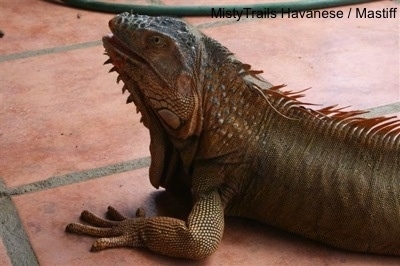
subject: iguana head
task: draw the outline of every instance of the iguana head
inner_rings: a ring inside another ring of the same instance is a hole
[[[107,52],[121,79],[126,83],[132,94],[132,85],[139,91],[135,92],[141,95],[142,103],[135,102],[141,112],[149,112],[155,115],[168,134],[178,139],[184,139],[192,135],[197,134],[201,127],[201,122],[199,110],[199,93],[197,88],[196,61],[200,34],[181,20],[167,17],[152,17],[141,15],[132,15],[128,13],[123,13],[110,20],[109,25],[113,34],[104,37],[103,42]]]
[[[202,127],[202,119],[200,97],[199,65],[197,61],[201,59],[201,43],[202,34],[189,26],[181,20],[167,17],[153,17],[123,13],[112,19],[109,23],[112,34],[103,37],[103,42],[107,55],[111,58],[105,62],[114,64],[113,70],[119,73],[118,79],[125,83],[123,91],[128,90],[130,94],[127,102],[134,102],[141,114],[144,125],[149,128],[151,140],[150,149],[152,160],[150,168],[150,180],[154,187],[165,186],[178,182],[171,181],[175,173],[173,169],[183,168],[177,166],[183,162],[177,162],[177,158],[181,158],[177,152],[176,143],[187,143],[187,140],[199,135]]]

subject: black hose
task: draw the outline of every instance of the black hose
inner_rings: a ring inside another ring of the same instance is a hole
[[[176,16],[180,17],[185,16],[211,16],[211,12],[212,8],[225,8],[225,10],[242,10],[247,9],[253,11],[264,11],[269,8],[269,12],[274,12],[278,13],[285,12],[290,8],[290,11],[299,11],[328,8],[346,5],[358,4],[375,1],[376,0],[302,0],[294,2],[279,2],[256,4],[240,5],[206,6],[172,6],[150,5],[135,5],[86,0],[61,0],[68,5],[79,8],[84,9],[109,13],[115,13],[130,12],[136,14],[143,14],[155,16]]]

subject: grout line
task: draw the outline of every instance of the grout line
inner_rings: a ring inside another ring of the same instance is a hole
[[[10,61],[27,58],[39,56],[44,55],[64,52],[74,50],[81,49],[98,46],[102,44],[102,43],[101,39],[97,41],[93,41],[75,44],[56,47],[34,50],[6,55],[0,55],[0,62]]]
[[[81,182],[114,174],[130,171],[147,167],[150,165],[151,157],[145,157],[137,159],[118,163],[106,166],[75,172],[74,172],[59,176],[54,176],[40,181],[9,188],[0,185],[0,198],[6,196],[12,196],[35,192]],[[400,102],[396,102],[390,104],[369,108],[365,110],[370,112],[369,113],[363,114],[362,117],[373,117],[394,114],[400,112]]]
[[[400,102],[397,102],[393,103],[380,106],[378,106],[366,109],[366,110],[370,112],[362,115],[362,116],[368,118],[379,116],[389,115],[391,114],[400,113]]]
[[[241,23],[241,21],[239,22],[235,20],[237,19],[222,19],[224,20],[219,19],[218,21],[214,21],[206,22],[198,24],[192,24],[194,27],[200,30],[204,29],[217,27],[222,26],[230,25],[232,24]]]
[[[149,166],[151,158],[149,157],[146,157],[137,159],[114,164],[97,168],[70,173],[64,175],[51,177],[40,181],[9,188],[0,185],[0,198],[3,197],[12,196],[30,193],[76,183],[107,176],[114,174],[140,169]],[[400,102],[397,102],[389,104],[366,109],[370,113],[363,114],[362,117],[370,117],[394,114],[400,112]]]
[[[12,265],[30,265],[34,266],[39,265],[37,258],[33,250],[26,232],[23,226],[17,211],[16,207],[9,196],[0,196],[0,204],[1,208],[0,215],[0,236],[2,240]],[[5,191],[7,190],[2,180],[0,178],[0,191]]]
[[[102,40],[96,40],[98,41],[93,41],[75,44],[55,47],[47,48],[36,50],[32,50],[19,53],[15,53],[6,55],[0,55],[0,63],[10,61],[27,58],[45,55],[65,52],[75,50],[88,48],[102,45]],[[227,25],[237,23],[234,19],[232,20],[226,20],[214,22],[208,22],[195,25],[196,28],[202,29],[214,27]]]
[[[158,0],[147,0],[148,3],[155,5],[166,5],[162,2],[164,1]]]
[[[150,166],[150,156],[142,158],[101,167],[67,174],[59,176],[55,176],[36,182],[22,185],[15,187],[10,188],[5,190],[0,188],[0,197],[4,193],[3,195],[12,196],[35,192],[58,187],[81,182],[110,175],[129,171],[144,168]]]
[[[253,18],[241,18],[240,21],[236,21],[238,20],[234,18],[229,18],[231,19],[218,19],[217,21],[203,22],[205,23],[196,24],[192,25],[200,30],[203,29],[211,28],[229,25],[242,23],[246,23],[256,20]]]

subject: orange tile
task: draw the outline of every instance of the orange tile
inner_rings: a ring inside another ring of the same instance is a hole
[[[116,74],[107,74],[109,67],[103,67],[103,48],[95,43],[108,31],[107,22],[114,15],[81,10],[41,1],[32,3],[27,0],[16,1],[4,0],[1,5],[0,26],[5,35],[0,41],[0,56],[23,52],[28,52],[28,58],[0,62],[1,109],[0,114],[0,175],[8,188],[47,179],[47,178],[148,156],[149,135],[141,123],[133,105],[124,105],[125,97],[120,94],[121,85],[115,84]],[[175,203],[167,201],[151,187],[148,179],[147,168],[136,170],[79,183],[12,197],[36,255],[41,265],[156,265],[308,265],[312,264],[383,265],[400,265],[399,258],[360,254],[338,250],[279,231],[259,223],[243,219],[227,218],[224,237],[218,251],[205,261],[195,262],[164,257],[141,249],[116,249],[95,253],[88,252],[94,238],[65,234],[65,224],[77,220],[82,209],[89,209],[101,215],[109,204],[132,216],[138,206],[146,207],[149,215],[164,214],[168,208],[178,209]],[[184,18],[194,24],[215,23],[212,27],[202,30],[233,51],[239,59],[265,71],[263,77],[276,84],[285,83],[293,90],[312,87],[304,101],[326,104],[351,105],[355,108],[367,108],[400,101],[398,42],[399,25],[397,19],[278,19],[257,19],[221,26],[220,19],[202,18]],[[399,6],[391,1],[379,1],[359,6],[374,9]],[[0,265],[11,265],[4,244],[0,239]],[[182,0],[164,0],[164,4],[187,4]],[[47,48],[48,55],[35,56],[36,50]],[[226,0],[218,3],[242,3],[240,0]],[[203,0],[198,4],[214,4],[215,1]],[[335,8],[347,12],[350,7]],[[82,45],[72,50],[70,44]],[[161,201],[164,206],[160,207],[155,204]],[[84,48],[86,42],[92,43]]]
[[[399,24],[397,19],[357,19],[353,17],[340,19],[253,19],[246,22],[202,30],[220,42],[234,52],[239,59],[252,65],[254,69],[264,70],[263,76],[274,84],[287,84],[289,90],[297,90],[312,87],[306,94],[305,101],[327,105],[338,104],[345,106],[351,105],[354,109],[372,107],[400,101],[399,78],[400,68],[398,40]],[[384,1],[362,5],[374,9],[397,6],[393,2]],[[341,7],[335,9],[346,11],[350,7]]]
[[[285,265],[299,265],[340,264],[345,263],[353,265],[394,265],[399,262],[399,258],[358,254],[335,249],[281,232],[259,223],[247,220],[234,218],[227,218],[224,237],[220,246],[216,252],[204,261],[196,262],[171,258],[155,254],[144,249],[130,249],[126,248],[112,249],[94,253],[89,252],[90,247],[93,242],[94,238],[69,234],[64,232],[65,225],[70,222],[78,221],[79,213],[84,209],[88,209],[100,215],[104,213],[108,205],[114,206],[126,215],[133,216],[137,207],[144,207],[148,212],[148,216],[153,216],[159,212],[165,211],[165,207],[160,210],[155,203],[160,195],[150,186],[147,176],[147,168],[134,171],[30,194],[13,197],[16,206],[35,253],[41,265],[130,265],[134,262],[138,265]],[[173,208],[180,208],[175,205],[169,205]]]
[[[252,4],[257,4],[269,2],[282,2],[282,0],[267,0],[269,1],[261,0],[248,1],[238,0],[222,0],[217,2],[213,0],[187,1],[188,0],[166,0],[162,1],[165,5],[170,6],[174,5],[179,7],[180,6],[203,6],[220,7],[230,5],[242,5],[246,6]],[[210,11],[210,16],[194,17],[184,17],[184,20],[194,25],[205,23],[212,23],[224,21],[228,19],[211,18],[211,8]],[[297,1],[295,0],[288,0],[286,2]]]
[[[5,247],[1,238],[0,239],[0,265],[5,266],[12,266],[10,258],[8,256],[7,251]]]
[[[28,0],[21,0],[17,1],[8,0],[4,0],[1,4],[0,26],[5,35],[1,40],[0,51],[1,55],[53,47],[57,46],[97,40],[100,40],[102,35],[107,32],[107,21],[114,15],[91,12],[75,9],[45,1],[35,1],[34,3]]]
[[[1,0],[0,22],[1,28],[5,35],[1,40],[0,51],[0,55],[23,52],[31,50],[35,50],[92,41],[100,40],[103,35],[109,32],[108,27],[108,21],[115,15],[106,13],[96,12],[79,9],[56,3],[56,1],[40,1],[18,0],[17,2],[12,0]],[[135,4],[142,4],[147,3],[147,0],[135,0]],[[126,1],[120,0],[112,2],[119,2],[126,3]]]
[[[38,258],[40,265],[110,265],[114,264],[121,265],[129,265],[133,262],[139,265],[155,265],[159,262],[175,262],[176,260],[157,255],[141,249],[111,249],[104,252],[91,253],[89,250],[94,238],[80,236],[64,233],[66,224],[78,221],[79,214],[84,209],[89,209],[100,215],[104,213],[108,205],[113,205],[129,216],[134,216],[137,207],[145,207],[148,215],[154,215],[156,211],[154,204],[154,197],[150,194],[155,191],[150,185],[147,175],[148,168],[81,183],[44,191],[15,197],[13,199],[19,211],[22,222],[32,244],[34,251]]]
[[[0,83],[4,85],[2,110],[0,116],[2,123],[0,143],[2,156],[0,163],[1,174],[8,186],[15,186],[45,179],[51,176],[92,168],[129,160],[149,155],[149,133],[139,121],[139,115],[136,115],[136,108],[133,104],[125,105],[126,95],[121,94],[122,84],[116,84],[116,73],[107,73],[111,66],[101,66],[107,57],[103,55],[103,47],[96,47],[0,63]]]

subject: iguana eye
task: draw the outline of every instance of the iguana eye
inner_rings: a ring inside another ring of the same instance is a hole
[[[166,46],[166,42],[163,37],[158,35],[154,35],[149,38],[150,43],[154,46],[159,48],[164,47]]]

